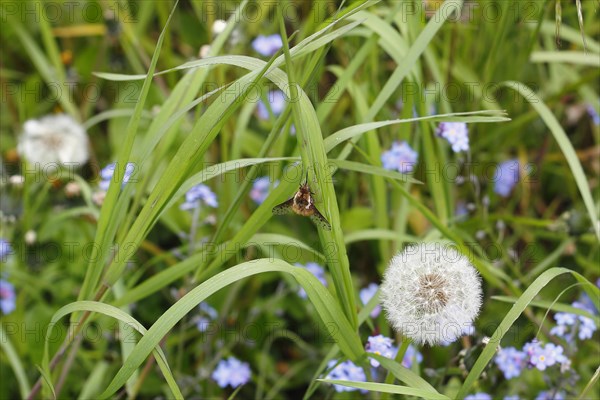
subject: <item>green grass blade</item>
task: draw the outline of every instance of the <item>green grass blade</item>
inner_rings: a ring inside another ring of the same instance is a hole
[[[113,306],[120,306],[138,301],[154,293],[167,286],[173,282],[198,268],[198,265],[205,261],[208,255],[201,251],[170,267],[152,276],[133,288],[129,288],[125,294],[120,298],[113,301]]]
[[[111,221],[114,222],[113,214],[121,188],[120,184],[125,174],[125,165],[129,160],[141,118],[143,109],[152,81],[152,77],[157,64],[161,48],[170,23],[178,4],[177,0],[172,9],[166,24],[160,35],[152,58],[147,76],[143,84],[134,112],[127,127],[124,141],[119,155],[115,172],[104,201],[99,220],[95,240],[98,246],[94,246],[84,281],[78,297],[79,300],[90,298],[98,284],[103,270],[103,265],[116,230],[115,224],[111,229]]]
[[[380,166],[371,165],[363,163],[338,159],[329,159],[328,161],[330,164],[342,169],[378,176],[385,177],[405,182],[409,182],[417,184],[423,184],[421,182],[411,177],[411,176],[394,171],[386,169]]]
[[[3,325],[0,324],[0,345],[13,371],[19,387],[21,398],[26,398],[31,389],[31,387],[28,380],[20,358],[5,331]]]
[[[180,187],[169,201],[165,207],[167,209],[173,206],[175,202],[185,195],[186,192],[194,186],[198,184],[231,171],[250,166],[277,161],[298,161],[298,157],[268,157],[266,158],[250,158],[233,160],[210,166],[195,174],[182,183]]]
[[[578,44],[580,42],[581,36],[580,37],[581,32],[577,30],[565,25],[560,27],[559,37],[570,42],[574,45]],[[540,33],[549,36],[555,35],[555,23],[551,21],[542,21],[540,28]],[[585,38],[589,52],[600,53],[600,43],[591,37],[586,34]],[[536,27],[533,25],[527,23],[527,28],[534,30]]]
[[[421,389],[417,389],[405,386],[387,384],[383,383],[366,382],[343,380],[319,379],[319,381],[327,383],[334,384],[377,392],[396,394],[421,397],[421,398],[433,400],[449,400],[450,398],[444,395]]]
[[[52,68],[53,63],[49,60],[38,46],[30,34],[21,24],[18,18],[10,17],[6,17],[5,10],[2,6],[0,13],[2,20],[8,22],[17,35],[24,49],[31,59],[33,63],[47,85],[54,98],[56,98],[64,110],[76,120],[80,120],[80,113],[73,103],[71,102],[72,96],[66,94],[71,92],[69,86],[65,84],[64,79],[61,80],[60,69],[56,70]],[[37,16],[45,23],[47,23],[44,16]]]
[[[56,392],[51,380],[51,375],[45,370],[41,367],[40,366],[36,366],[41,375],[41,377],[43,381],[44,386],[42,392],[43,395],[48,395],[45,393],[48,389],[51,393],[53,399],[57,399]]]
[[[273,246],[277,247],[281,246],[288,247],[292,247],[311,253],[323,262],[327,259],[322,253],[311,247],[302,241],[292,237],[280,234],[268,233],[257,233],[243,246],[247,247],[256,244],[264,246]]]
[[[121,359],[123,363],[131,352],[135,344],[134,342],[130,340],[129,333],[130,329],[128,325],[122,321],[119,321],[119,338],[121,353]],[[126,392],[129,397],[135,397],[134,391],[136,381],[139,377],[138,371],[135,371],[126,384]],[[123,280],[119,280],[112,288],[115,298],[121,298],[126,291]],[[131,315],[131,310],[129,305],[124,305],[119,308],[125,313]]]
[[[382,367],[390,372],[399,380],[414,388],[426,390],[435,394],[439,394],[437,390],[430,384],[412,371],[394,360],[382,356],[377,354],[369,353],[369,357],[373,358],[381,363]]]
[[[462,7],[463,0],[444,2],[434,16],[429,21],[410,48],[408,52],[394,71],[380,92],[370,108],[365,121],[373,121],[378,113],[412,69],[420,56],[442,26],[451,15]]]
[[[581,194],[592,224],[594,230],[598,239],[600,240],[600,223],[593,198],[584,172],[578,157],[569,139],[560,123],[545,103],[528,87],[522,83],[513,81],[507,81],[501,85],[512,89],[519,93],[526,100],[530,103],[540,116],[553,135],[565,157]]]
[[[594,374],[583,390],[581,392],[578,398],[578,400],[585,400],[590,398],[586,396],[590,390],[598,381],[600,377],[600,365],[596,370]]]
[[[600,67],[600,54],[589,54],[584,52],[574,51],[536,51],[531,53],[530,57],[530,61],[534,63],[562,63],[582,65],[592,66],[597,68]]]
[[[370,240],[383,240],[396,241],[400,239],[398,233],[393,230],[369,229],[367,230],[363,230],[347,233],[345,236],[345,243],[348,244],[361,241]],[[410,235],[405,235],[401,238],[405,241],[418,241],[417,237]]]
[[[115,109],[111,110],[108,110],[97,114],[87,120],[83,124],[84,128],[87,130],[101,122],[115,118],[126,117],[130,117],[134,114],[134,110],[130,109]],[[142,118],[147,119],[152,119],[152,113],[148,111],[143,111]]]
[[[103,314],[113,318],[127,325],[143,335],[147,333],[146,328],[135,319],[128,314],[113,306],[99,302],[89,301],[77,301],[62,307],[57,311],[53,315],[46,333],[42,369],[46,377],[50,376],[49,361],[49,345],[52,335],[54,327],[57,326],[59,320],[65,316],[72,313],[82,311],[89,311]],[[170,388],[175,398],[180,399],[184,399],[171,372],[162,349],[157,345],[149,349],[154,355],[158,365]],[[51,389],[52,384],[49,382]]]
[[[133,288],[129,288],[127,292],[121,297],[113,301],[113,305],[118,306],[132,303],[149,296],[166,287],[175,281],[198,268],[197,266],[213,255],[213,251],[219,251],[216,247],[209,245],[201,251],[170,267],[152,276]],[[273,245],[276,241],[277,245],[293,246],[312,253],[319,258],[325,260],[325,256],[321,253],[297,239],[277,234],[255,234],[246,242],[239,246],[243,248],[251,246],[255,244]],[[222,245],[223,248],[227,243]]]
[[[163,314],[153,325],[137,344],[133,351],[112,381],[100,397],[106,398],[114,394],[127,380],[131,374],[135,371],[169,331],[187,314],[199,304],[211,295],[229,285],[241,279],[265,272],[284,272],[292,275],[304,289],[324,324],[332,329],[328,332],[348,357],[355,360],[359,358],[364,352],[361,342],[357,335],[347,334],[353,331],[352,327],[333,297],[314,275],[304,268],[292,266],[280,260],[259,259],[234,266],[212,277],[193,289],[167,310]]]
[[[87,400],[95,398],[100,393],[102,389],[103,381],[109,369],[109,363],[105,361],[99,361],[89,375],[84,384],[82,390],[79,395],[78,400]]]
[[[586,37],[584,29],[584,25],[581,0],[576,0],[576,5],[578,21],[582,40],[584,49],[587,53],[587,48]]]
[[[319,121],[316,112],[307,96],[298,85],[295,76],[290,52],[285,31],[285,23],[279,6],[280,33],[283,39],[283,47],[288,69],[288,88],[282,88],[290,100],[297,134],[298,143],[303,163],[303,170],[306,170],[308,179],[310,171],[317,184],[310,187],[318,194],[317,206],[329,221],[331,225],[331,230],[325,231],[319,228],[319,235],[323,248],[333,245],[335,252],[326,252],[328,268],[332,275],[335,288],[341,306],[353,329],[357,329],[356,308],[350,268],[342,233],[337,198],[332,181],[328,175],[328,162]],[[353,335],[352,331],[348,331],[347,335]],[[322,206],[318,203],[322,202]]]
[[[248,57],[239,57],[235,65],[247,67],[253,71],[237,81],[239,89],[233,97],[230,93],[222,93],[218,101],[213,102],[207,110],[196,123],[192,131],[181,145],[157,183],[137,218],[128,232],[123,242],[137,246],[156,222],[175,192],[197,162],[204,154],[227,120],[242,103],[242,99],[255,87],[270,67],[273,60],[268,63]],[[126,264],[126,260],[122,259],[114,262],[109,268],[105,281],[111,284],[118,280]]]
[[[489,342],[485,347],[482,353],[478,358],[456,396],[457,400],[465,397],[473,385],[480,376],[484,369],[494,356],[503,336],[508,332],[510,328],[516,320],[530,304],[536,295],[552,280],[556,277],[566,273],[572,274],[578,281],[587,283],[586,279],[576,272],[563,268],[553,268],[546,271],[537,278],[525,291],[505,316],[491,337]],[[592,293],[592,298],[597,298],[600,294],[600,289],[596,288]],[[594,285],[585,285],[587,287]]]
[[[354,125],[340,130],[332,134],[325,139],[325,143],[326,151],[328,152],[338,145],[347,140],[360,136],[369,131],[383,127],[392,125],[408,123],[408,124],[420,121],[439,122],[463,122],[470,123],[481,122],[486,123],[510,121],[510,118],[505,117],[506,113],[502,110],[494,110],[490,111],[483,111],[467,112],[444,114],[414,118],[372,122]]]
[[[529,305],[533,307],[537,307],[554,311],[567,313],[579,315],[592,319],[597,326],[600,325],[600,317],[592,314],[586,310],[575,307],[565,304],[546,301],[532,301]],[[517,298],[506,296],[491,296],[491,299],[498,301],[515,304],[518,300]]]

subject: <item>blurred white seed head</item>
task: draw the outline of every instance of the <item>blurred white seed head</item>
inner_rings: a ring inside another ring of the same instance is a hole
[[[103,190],[101,190],[94,192],[92,195],[92,200],[96,205],[101,207],[103,204],[107,193]]]
[[[35,243],[37,239],[37,235],[35,231],[33,230],[29,230],[25,233],[24,238],[24,240],[26,244],[31,246],[31,245],[35,244]]]
[[[479,313],[482,293],[479,274],[466,258],[450,245],[439,243],[424,243],[408,247],[402,252],[393,257],[385,273],[381,289],[381,300],[388,319],[393,327],[418,344],[425,343],[433,345],[445,342],[451,342],[462,336],[466,327],[470,326]]]
[[[223,32],[225,29],[227,25],[227,22],[221,19],[218,19],[214,21],[212,27],[212,31],[214,35],[217,35]]]
[[[207,58],[211,48],[211,46],[207,44],[203,45],[202,45],[199,51],[199,58]]]
[[[12,175],[11,177],[10,175],[9,181],[14,187],[21,188],[24,184],[25,179],[24,178],[22,175]]]
[[[72,197],[79,196],[81,193],[81,188],[79,183],[75,181],[69,181],[65,186],[64,190],[67,197]]]
[[[39,120],[27,120],[23,127],[23,132],[19,139],[18,149],[19,153],[32,163],[48,164],[52,163],[69,164],[76,167],[81,167],[89,158],[88,145],[88,137],[84,127],[67,114],[47,115]]]
[[[503,220],[499,219],[496,224],[496,229],[499,231],[504,231],[506,227],[506,226],[505,222]]]
[[[485,195],[482,199],[482,203],[484,207],[488,207],[490,203],[490,199],[489,196]]]

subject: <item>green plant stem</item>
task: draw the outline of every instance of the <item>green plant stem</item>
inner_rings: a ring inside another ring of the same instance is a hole
[[[403,359],[406,352],[411,342],[411,340],[407,338],[400,334],[399,335],[401,338],[401,344],[394,360],[400,364],[402,364]],[[388,372],[385,379],[384,383],[389,384],[393,384],[394,380],[394,375],[390,372]],[[390,395],[391,394],[383,392],[380,400],[385,400],[389,399]]]
[[[85,311],[75,325],[75,329],[67,335],[58,351],[54,355],[49,364],[49,372],[51,372],[57,365],[73,340],[73,339],[77,337],[83,328],[85,323],[92,313],[89,311]],[[27,398],[29,400],[33,400],[42,387],[43,377],[39,377]],[[94,301],[101,301],[105,293],[108,291],[109,287],[103,284],[94,298]],[[65,365],[61,374],[66,374],[71,365]],[[76,348],[82,342],[79,342]]]

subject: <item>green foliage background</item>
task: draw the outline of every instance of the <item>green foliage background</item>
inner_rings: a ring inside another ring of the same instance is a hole
[[[1,128],[3,237],[16,249],[1,269],[17,289],[17,310],[2,317],[0,398],[27,397],[38,380],[44,397],[110,397],[124,389],[126,397],[228,397],[209,377],[218,360],[232,354],[251,365],[253,380],[233,394],[240,398],[345,397],[358,393],[337,393],[320,381],[329,359],[348,358],[366,367],[365,338],[374,332],[394,336],[383,316],[368,318],[377,299],[362,307],[357,290],[379,280],[390,258],[409,242],[450,240],[472,260],[484,279],[484,303],[474,336],[447,347],[422,348],[424,361],[410,370],[391,360],[382,360],[387,383],[363,383],[373,399],[393,393],[428,398],[461,398],[474,391],[535,397],[548,384],[537,370],[507,382],[494,367],[485,367],[499,344],[519,346],[537,336],[552,341],[546,309],[580,312],[566,307],[584,290],[598,306],[599,257],[598,188],[600,131],[585,111],[588,104],[598,113],[600,52],[597,2],[526,1],[409,1],[221,2],[201,1],[77,2],[69,13],[66,2],[53,3],[61,12],[52,15],[47,2],[2,2]],[[26,166],[15,151],[24,121],[58,111],[66,112],[85,125],[91,141],[92,159],[72,177],[63,171],[56,180]],[[293,194],[307,169],[318,207],[332,224],[332,231],[321,231],[301,216],[273,217],[270,209]],[[564,389],[574,398],[596,392],[600,351],[597,341],[588,340],[570,358],[580,379]],[[122,188],[112,184],[101,207],[93,201],[100,167],[112,162],[136,164],[135,179]],[[214,224],[206,223],[208,209],[195,216],[178,208],[187,189],[204,181],[219,195]],[[419,163],[411,177],[381,168],[380,154],[401,139],[419,152]],[[503,199],[493,192],[493,172],[497,163],[516,157],[526,167],[511,196]],[[456,154],[434,133],[440,121],[461,121],[469,123],[470,152]],[[255,117],[256,102],[277,86],[292,100],[281,114],[263,122]],[[194,325],[197,305],[206,298],[219,311],[218,334],[200,333]],[[284,33],[284,48],[269,60],[259,56],[249,44],[259,34]],[[247,197],[254,178],[266,175],[281,182],[259,206]],[[326,266],[329,285],[325,288],[313,275],[292,265],[313,261]],[[480,351],[466,369],[458,367],[457,356],[461,349]],[[72,179],[83,189],[80,198],[66,197],[63,186]],[[217,36],[210,30],[215,18],[229,19],[226,30]],[[10,186],[7,177],[18,173],[26,176],[23,188]],[[38,235],[35,244],[25,244],[24,234],[32,229]],[[210,44],[210,58],[199,58],[200,46]],[[295,295],[299,284],[308,292],[307,301]],[[186,238],[191,229],[196,232],[194,246]],[[260,327],[257,337],[250,337],[249,327]],[[466,217],[455,211],[470,203]],[[481,352],[481,341],[486,336],[493,338]]]

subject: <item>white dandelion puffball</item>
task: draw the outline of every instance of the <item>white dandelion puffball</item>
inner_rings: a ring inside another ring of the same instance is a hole
[[[389,321],[394,328],[418,344],[426,343],[432,345],[444,342],[452,342],[462,335],[466,327],[470,326],[478,314],[481,304],[482,291],[479,274],[466,257],[458,252],[455,248],[447,244],[437,243],[423,243],[408,247],[402,252],[393,257],[385,273],[381,289],[381,301]]]
[[[225,29],[227,25],[227,22],[221,19],[218,19],[214,21],[212,25],[212,31],[214,35],[217,35],[223,32],[224,32]]]
[[[31,163],[39,163],[43,166],[52,163],[59,163],[65,165],[82,166],[89,158],[88,145],[88,137],[82,125],[66,114],[58,114],[45,116],[38,120],[27,120],[23,127],[23,132],[19,139],[18,150],[19,154],[24,157]]]

